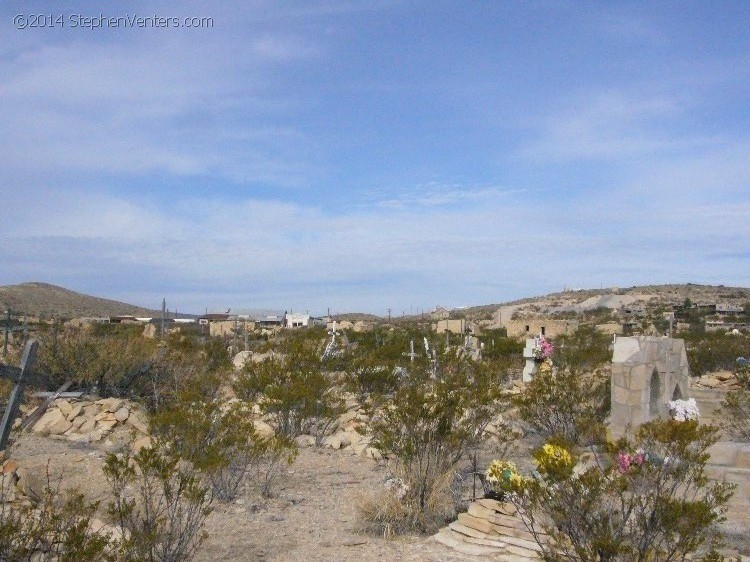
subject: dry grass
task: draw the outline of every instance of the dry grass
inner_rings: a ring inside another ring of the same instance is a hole
[[[405,534],[430,534],[437,531],[456,515],[454,496],[451,487],[454,473],[450,472],[440,476],[433,484],[422,508],[416,494],[411,493],[411,485],[402,499],[397,496],[396,492],[385,487],[361,494],[355,498],[358,516],[358,529],[362,532],[378,535],[388,538]],[[403,480],[408,483],[408,477]]]

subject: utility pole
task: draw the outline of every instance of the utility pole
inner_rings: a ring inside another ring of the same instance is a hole
[[[391,308],[389,308],[387,309],[388,313],[388,321],[390,324],[391,320]],[[7,340],[7,335],[6,338]]]
[[[164,340],[165,334],[165,325],[166,305],[166,301],[164,297],[163,299],[162,305],[161,324],[161,339]]]
[[[11,309],[9,308],[7,309],[6,322],[4,338],[4,348],[3,355],[7,357],[7,351],[9,335],[11,318]]]

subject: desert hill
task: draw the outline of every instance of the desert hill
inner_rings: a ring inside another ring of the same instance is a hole
[[[466,317],[476,319],[488,318],[500,308],[526,313],[551,314],[563,312],[581,313],[598,308],[617,309],[621,307],[635,307],[647,309],[654,309],[682,304],[687,298],[694,304],[727,304],[741,306],[750,301],[750,288],[689,284],[648,285],[623,288],[611,288],[570,290],[496,304],[469,307],[461,311]]]
[[[656,308],[683,303],[686,298],[695,304],[718,303],[742,306],[750,301],[750,288],[688,284],[653,285],[616,288],[570,290],[506,302],[474,306],[453,312],[474,320],[490,319],[497,310],[502,307],[523,313],[551,314],[563,312],[581,313],[601,307],[613,309],[624,307]],[[66,318],[115,315],[158,316],[161,312],[108,299],[91,296],[46,283],[31,282],[0,287],[0,314],[9,308],[15,313],[46,318],[54,316]],[[373,315],[353,312],[334,316],[338,320],[355,320],[375,321],[384,319]]]
[[[71,318],[87,316],[96,317],[114,315],[155,316],[161,312],[108,299],[91,296],[46,283],[34,282],[0,287],[0,312],[5,312],[9,307],[15,316],[21,314],[35,317],[46,318],[52,317]]]

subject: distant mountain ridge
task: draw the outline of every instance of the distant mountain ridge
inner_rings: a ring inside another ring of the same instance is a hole
[[[544,313],[566,310],[585,310],[599,306],[615,306],[626,303],[631,305],[679,303],[688,298],[694,303],[711,302],[736,304],[741,305],[750,301],[750,288],[689,284],[649,285],[620,288],[589,289],[568,291],[526,298],[503,303],[481,305],[464,308],[459,312],[470,318],[488,318],[501,307],[512,306],[519,309]],[[113,315],[127,315],[152,317],[160,316],[161,311],[137,306],[109,299],[91,296],[39,281],[18,284],[0,287],[0,317],[9,308],[16,314],[47,318],[54,316],[62,318],[75,318],[85,316],[99,317]],[[354,312],[349,314],[341,314],[334,316],[339,320],[363,320],[376,321],[383,318],[372,315]]]
[[[113,300],[91,296],[50,284],[38,282],[28,282],[19,284],[0,287],[0,315],[4,315],[9,307],[14,315],[21,314],[34,317],[49,318],[53,316],[61,318],[96,317],[115,315],[151,316],[161,315],[161,311],[153,310]]]

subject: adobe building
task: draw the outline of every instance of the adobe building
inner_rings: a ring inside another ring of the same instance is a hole
[[[542,335],[549,339],[562,335],[569,335],[575,332],[578,328],[579,322],[575,320],[566,320],[536,317],[532,318],[524,318],[507,320],[502,322],[502,326],[506,328],[508,337],[515,338],[530,338]]]

